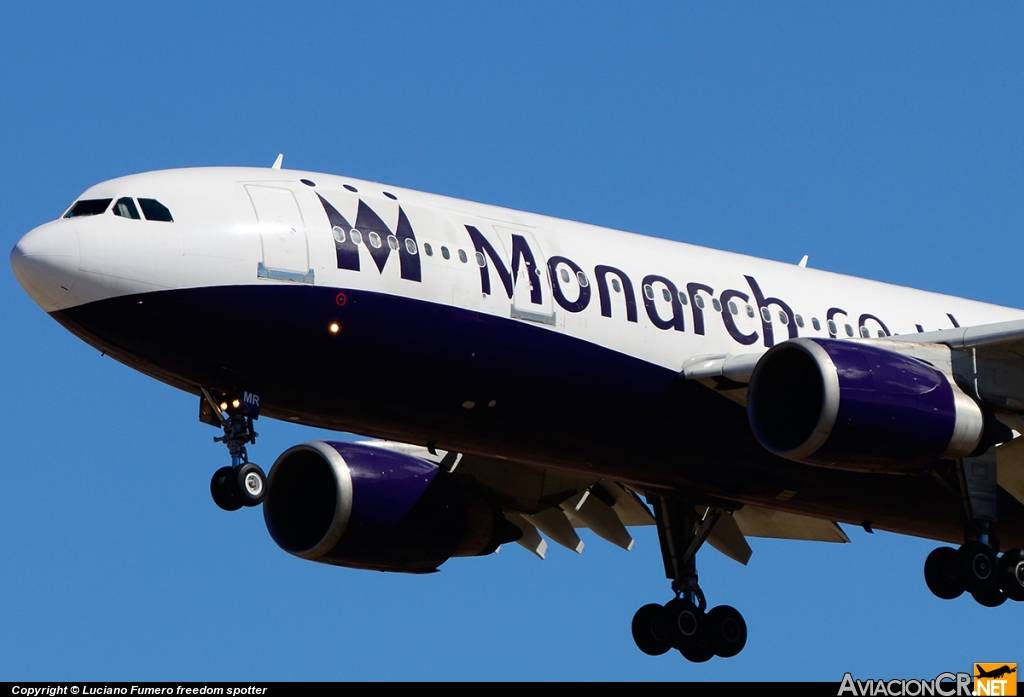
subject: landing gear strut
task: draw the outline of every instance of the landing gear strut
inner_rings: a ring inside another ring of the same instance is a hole
[[[940,547],[932,551],[927,557],[924,570],[926,583],[933,594],[942,599],[955,599],[967,591],[980,604],[987,607],[997,607],[1007,600],[1024,601],[1024,550],[1012,549],[999,556],[998,542],[990,528],[997,520],[996,491],[997,482],[995,448],[981,455],[956,461],[956,472],[959,482],[965,513],[965,543],[958,548]]]
[[[741,613],[729,606],[719,606],[708,611],[706,598],[698,583],[695,556],[724,511],[710,507],[700,516],[693,506],[661,497],[653,501],[667,578],[673,579],[672,588],[676,597],[664,605],[651,604],[641,607],[634,616],[632,623],[632,635],[639,649],[649,655],[661,655],[674,648],[691,662],[706,662],[716,655],[725,658],[737,655],[745,646],[747,635],[746,625]]]
[[[212,477],[210,487],[213,500],[221,509],[231,511],[258,505],[263,501],[266,490],[266,475],[257,464],[248,461],[246,444],[254,444],[257,436],[253,424],[259,413],[259,400],[257,396],[243,391],[236,396],[225,395],[219,402],[206,388],[202,388],[203,394],[200,407],[200,421],[223,428],[224,436],[214,438],[214,442],[223,442],[228,448],[233,464],[218,469]]]

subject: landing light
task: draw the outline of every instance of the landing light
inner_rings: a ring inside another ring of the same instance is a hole
[[[226,402],[222,402],[220,405],[221,412],[222,411],[227,411],[228,405]]]
[[[337,334],[340,330],[340,325],[337,323],[332,323],[329,327],[329,331],[333,334]]]
[[[240,401],[238,399],[236,399],[232,401],[232,406],[237,409],[240,405]]]

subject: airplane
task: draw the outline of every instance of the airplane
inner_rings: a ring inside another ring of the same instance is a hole
[[[975,678],[992,678],[997,679],[1016,672],[1016,667],[1011,667],[1008,665],[1003,665],[998,668],[988,671],[984,670],[980,666],[976,666],[976,671]]]
[[[1024,311],[814,269],[707,248],[329,174],[282,169],[280,156],[271,168],[222,167],[156,171],[117,178],[90,187],[56,219],[27,232],[10,253],[18,282],[51,317],[85,342],[146,375],[197,396],[200,419],[220,429],[232,461],[211,476],[211,496],[225,511],[261,505],[269,534],[285,552],[322,564],[395,572],[432,573],[450,558],[489,554],[514,541],[543,560],[549,540],[580,553],[582,527],[627,550],[633,546],[630,526],[655,525],[672,597],[639,608],[630,627],[639,651],[654,656],[675,650],[692,662],[736,656],[748,641],[743,614],[727,604],[710,607],[698,579],[696,556],[705,543],[744,565],[751,557],[750,536],[848,543],[840,523],[942,541],[924,562],[925,583],[936,596],[951,600],[967,593],[986,607],[1024,599],[1024,320]],[[316,441],[290,447],[265,471],[248,458],[260,416],[366,436],[368,442]]]

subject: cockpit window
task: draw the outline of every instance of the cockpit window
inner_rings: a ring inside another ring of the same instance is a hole
[[[97,215],[104,214],[113,199],[108,198],[103,199],[96,199],[80,200],[76,202],[64,216],[64,218],[71,218]]]
[[[143,198],[138,199],[143,214],[147,220],[156,221],[173,222],[173,219],[168,208],[155,199]]]
[[[132,198],[128,197],[121,197],[115,204],[113,208],[114,214],[118,216],[133,219],[140,219],[140,214]]]

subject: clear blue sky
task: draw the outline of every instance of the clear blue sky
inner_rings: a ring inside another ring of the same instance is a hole
[[[97,181],[145,170],[206,165],[268,165],[283,151],[286,166],[358,177],[794,262],[806,253],[815,267],[1017,306],[1024,305],[1021,277],[1024,165],[1024,12],[1020,5],[941,3],[394,3],[359,3],[4,3],[0,9],[0,239],[8,250],[29,229],[56,216],[83,190]],[[0,473],[0,680],[699,679],[840,679],[847,669],[859,677],[930,677],[980,661],[1024,661],[1020,634],[1024,604],[985,610],[968,599],[943,603],[927,593],[921,569],[932,542],[848,529],[851,546],[756,540],[746,569],[709,549],[700,554],[701,580],[713,604],[733,604],[747,616],[750,638],[741,656],[693,666],[677,655],[649,658],[633,646],[628,625],[637,606],[669,598],[653,529],[640,529],[630,554],[586,534],[581,557],[555,546],[543,563],[514,544],[487,558],[453,560],[431,577],[414,577],[333,568],[291,558],[270,541],[259,509],[222,513],[209,499],[209,476],[228,459],[215,430],[198,422],[196,400],[113,362],[67,333],[27,298],[4,263],[0,268]],[[253,459],[268,465],[286,448],[322,433],[263,419]]]

